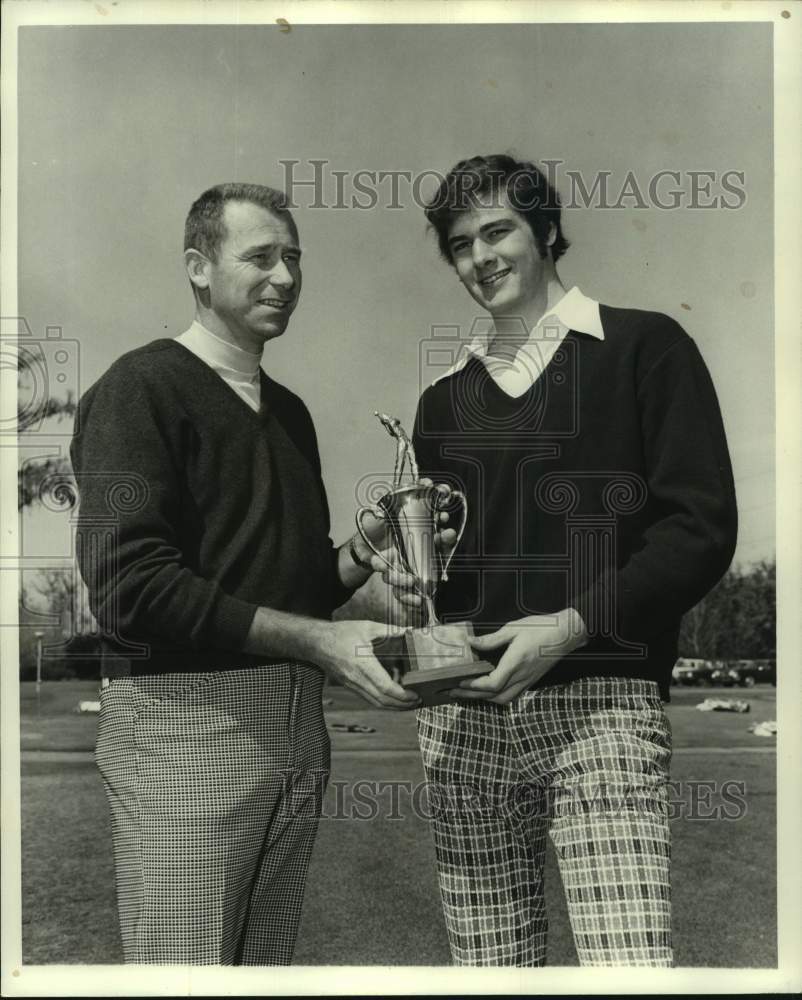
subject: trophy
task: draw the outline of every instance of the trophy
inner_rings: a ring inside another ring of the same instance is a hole
[[[397,443],[392,488],[380,498],[376,505],[363,505],[356,513],[356,525],[362,539],[389,568],[393,566],[370,540],[363,526],[364,517],[369,513],[387,524],[401,567],[414,578],[416,592],[421,596],[424,613],[424,627],[407,630],[401,637],[384,640],[376,650],[377,657],[389,671],[400,661],[403,666],[400,684],[418,694],[424,706],[450,702],[449,692],[463,679],[479,676],[493,669],[491,664],[481,660],[468,641],[474,632],[470,623],[441,624],[436,617],[434,598],[439,583],[448,579],[448,565],[464,532],[468,514],[467,501],[463,493],[452,490],[447,496],[437,487],[421,483],[413,446],[399,420],[377,412],[376,416]],[[455,546],[447,558],[435,544],[441,512],[454,498],[462,504],[463,515]],[[406,463],[412,480],[410,485],[401,485]]]

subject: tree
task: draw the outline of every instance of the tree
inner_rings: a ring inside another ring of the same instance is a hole
[[[74,483],[71,466],[66,456],[26,462],[18,472],[18,510],[31,507],[42,498],[42,489],[47,482]],[[64,495],[68,504],[72,505],[72,499],[75,495],[75,486],[72,490],[65,491]]]
[[[689,611],[683,618],[680,636],[680,650],[682,655],[691,658],[706,658],[705,651],[708,647],[708,643],[711,630],[711,605],[709,601],[703,600]]]
[[[51,679],[67,676],[97,676],[99,671],[97,629],[89,611],[84,587],[75,567],[40,570],[21,579],[19,607],[20,635],[20,673],[23,680],[35,676],[39,640],[36,633],[41,632],[44,677]],[[10,337],[7,342],[15,352],[17,373],[17,431],[23,443],[42,432],[44,421],[54,420],[58,422],[74,417],[77,408],[73,391],[67,391],[65,399],[50,394],[50,387],[64,378],[58,367],[69,354],[60,341],[41,342],[32,338],[27,323],[22,319],[18,324],[18,339]],[[43,501],[46,488],[62,506],[71,506],[76,495],[69,459],[59,456],[26,461],[18,470],[18,510],[23,511]],[[56,369],[48,368],[48,358],[55,361]]]
[[[49,614],[56,616],[63,622],[65,634],[80,634],[95,629],[95,623],[88,610],[83,583],[75,570],[64,568],[39,569],[35,575],[30,576],[27,583],[23,580],[23,596],[26,606],[31,610],[44,610]]]
[[[39,570],[23,581],[20,605],[20,659],[21,679],[30,679],[35,668],[36,646],[34,627],[40,615],[57,618],[57,624],[42,624],[38,630],[43,632],[43,675],[47,680],[73,676],[88,678],[98,677],[100,664],[100,643],[97,626],[88,608],[85,585],[75,569],[56,568]]]
[[[747,569],[731,568],[708,595],[684,616],[680,632],[679,651],[682,657],[713,659],[772,659],[776,657],[776,567],[774,562],[762,561]]]
[[[40,348],[34,343],[17,346],[17,433],[23,435],[40,426],[44,420],[55,418],[59,421],[74,416],[77,408],[73,392],[69,390],[65,399],[55,398],[40,389],[41,369],[46,368]],[[25,463],[18,473],[18,509],[30,507],[40,498],[43,483],[53,476],[59,476],[69,480],[73,474],[67,457],[60,457]]]

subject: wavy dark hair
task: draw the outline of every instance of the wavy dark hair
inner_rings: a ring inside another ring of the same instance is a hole
[[[558,194],[540,169],[532,162],[518,160],[507,154],[495,154],[486,156],[475,156],[459,162],[450,170],[425,208],[426,219],[437,234],[440,254],[449,263],[454,264],[447,239],[453,219],[457,214],[490,204],[501,194],[505,195],[510,206],[525,218],[532,231],[541,257],[545,258],[550,250],[553,261],[557,261],[570,246],[561,229],[561,208]],[[546,242],[552,223],[556,228],[556,239],[550,248]]]
[[[186,219],[184,234],[184,250],[195,249],[212,261],[216,261],[220,247],[227,234],[224,218],[225,204],[230,201],[250,203],[264,208],[280,218],[288,220],[297,238],[297,228],[287,205],[287,199],[284,193],[271,187],[250,183],[230,182],[217,185],[204,192],[192,205]]]

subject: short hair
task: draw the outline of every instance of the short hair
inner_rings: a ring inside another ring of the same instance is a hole
[[[217,185],[207,190],[193,203],[186,218],[184,234],[184,250],[195,249],[211,260],[216,261],[220,247],[227,234],[224,218],[225,205],[228,201],[251,203],[262,207],[279,217],[288,221],[297,237],[297,228],[287,205],[287,198],[283,192],[267,186],[248,183],[230,182]]]
[[[457,163],[441,182],[436,193],[426,206],[425,213],[428,221],[437,234],[440,254],[448,263],[454,264],[447,238],[455,215],[487,204],[481,199],[504,194],[512,208],[526,220],[532,231],[541,257],[546,257],[549,250],[555,263],[570,246],[561,229],[561,208],[558,194],[540,169],[532,162],[518,160],[504,153],[485,156],[475,156]],[[556,228],[556,238],[550,249],[546,242],[552,223]]]

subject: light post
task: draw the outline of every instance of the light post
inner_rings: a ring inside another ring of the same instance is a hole
[[[43,648],[42,641],[44,634],[42,631],[36,631],[35,635],[37,643],[36,652],[36,689],[37,703],[39,699],[41,687],[42,657]]]

